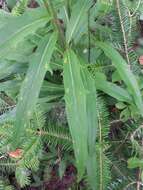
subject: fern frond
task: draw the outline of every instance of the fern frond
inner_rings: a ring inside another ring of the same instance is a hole
[[[28,5],[29,0],[19,0],[16,4],[14,8],[12,10],[12,14],[18,16],[24,13],[26,8],[27,8],[27,3]]]
[[[41,108],[40,105],[38,105],[35,110],[32,117],[30,125],[30,129],[34,129],[35,133],[37,129],[38,130],[39,130],[43,128],[45,124],[46,120],[46,118],[45,114]]]
[[[26,141],[23,145],[22,150],[23,151],[22,156],[18,162],[15,173],[16,178],[21,187],[25,187],[26,185],[30,184],[31,180],[30,181],[30,176],[31,172],[29,171],[37,171],[39,167],[39,158],[41,155],[42,148],[41,147],[41,142],[39,137],[31,137],[30,139]]]
[[[4,113],[8,110],[9,106],[8,103],[6,103],[1,97],[0,99],[0,115]],[[0,95],[1,96],[2,96],[1,92]]]
[[[134,74],[139,75],[141,73],[141,69],[138,62],[138,56],[136,52],[135,53],[135,49],[134,51],[132,47],[131,47],[128,53],[131,64],[131,69]]]
[[[25,187],[25,186],[30,184],[30,176],[29,178],[30,174],[30,171],[27,169],[22,167],[18,167],[17,166],[15,175],[17,180],[17,181],[20,185],[21,187]]]
[[[1,159],[0,160],[0,172],[3,174],[9,174],[14,172],[16,168],[17,163],[9,158],[5,157]]]
[[[96,161],[97,169],[97,177],[96,175],[97,187],[95,187],[99,190],[106,190],[107,187],[111,179],[110,165],[110,161],[104,152],[102,147],[100,146],[96,146],[96,155],[97,155],[96,159],[97,163]]]
[[[119,43],[120,45],[119,51],[124,55],[131,69],[134,73],[135,74],[139,74],[141,71],[138,65],[138,57],[133,47],[136,39],[139,33],[138,34],[137,27],[137,18],[136,13],[132,15],[132,11],[128,6],[127,2],[122,0],[115,0],[114,3],[112,14],[112,24],[113,32],[111,36],[112,39],[111,40],[113,43],[115,48],[119,45],[114,45]]]
[[[115,0],[114,3],[113,10],[112,15],[113,13],[113,26],[112,26],[114,31],[115,37],[113,34],[113,38],[121,44],[124,50],[125,56],[128,64],[130,64],[130,62],[128,54],[128,35],[132,34],[131,33],[131,21],[129,17],[129,14],[127,8],[125,4],[122,0]]]
[[[22,147],[23,152],[22,157],[23,158],[19,161],[19,165],[25,166],[26,167],[30,169],[37,170],[39,165],[39,155],[41,152],[41,148],[42,150],[41,144],[40,137],[31,137],[31,139],[27,140],[28,141],[24,143]]]
[[[14,190],[14,187],[8,184],[10,183],[8,181],[4,179],[0,179],[0,190]]]
[[[100,126],[98,130],[99,130],[99,143],[102,144],[102,142],[103,142],[108,139],[109,129],[110,124],[109,119],[109,115],[108,111],[106,107],[106,104],[103,98],[99,96],[98,95],[97,104],[98,116],[99,124]]]
[[[110,169],[110,163],[109,159],[106,154],[106,151],[108,147],[107,141],[109,132],[109,117],[108,112],[106,108],[104,100],[100,97],[98,97],[97,102],[98,123],[98,132],[99,136],[98,137],[98,141],[96,147],[96,160],[97,174],[96,181],[97,179],[97,186],[96,188],[100,190],[106,190],[107,187],[109,183],[111,178]]]
[[[118,179],[112,181],[111,183],[107,188],[107,190],[121,190],[125,188],[123,187],[126,187],[129,182],[128,180],[123,178],[124,177],[121,177],[117,178]],[[134,187],[130,189],[130,190],[134,190]],[[129,190],[128,188],[127,190]]]
[[[72,139],[70,135],[70,133],[68,129],[68,128],[61,126],[57,126],[52,124],[48,124],[48,126],[44,128],[44,131],[41,131],[41,136],[43,136],[45,142],[46,142],[51,146],[57,147],[58,145],[61,146],[62,149],[67,151],[71,151],[72,149]]]

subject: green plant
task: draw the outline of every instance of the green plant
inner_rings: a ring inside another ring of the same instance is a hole
[[[142,122],[143,111],[142,90],[142,69],[138,62],[138,52],[134,48],[134,43],[136,38],[137,22],[138,17],[142,8],[142,1],[114,0],[80,0],[76,1],[56,0],[38,0],[39,7],[32,9],[28,8],[29,1],[22,0],[14,4],[8,1],[10,12],[0,11],[0,106],[0,133],[1,137],[0,150],[2,157],[2,162],[5,161],[9,167],[14,165],[15,178],[20,186],[23,187],[30,184],[35,172],[41,172],[39,166],[44,163],[46,155],[51,153],[51,163],[59,166],[59,178],[63,176],[67,163],[70,159],[77,169],[77,177],[75,185],[80,186],[81,180],[85,183],[82,188],[86,188],[97,190],[114,189],[117,179],[121,180],[126,183],[119,184],[119,188],[123,188],[128,189],[133,180],[137,181],[133,185],[137,183],[137,187],[141,187],[142,180],[141,176],[142,172],[142,159],[140,139],[134,140]],[[123,145],[128,151],[122,155],[128,163],[129,168],[139,168],[138,179],[127,170],[127,175],[121,175],[120,169],[124,171],[125,165],[123,168],[113,159],[115,152],[119,151],[114,144],[114,140],[123,141]],[[51,110],[59,104],[63,104],[65,109],[68,123],[61,126],[51,122],[49,115]],[[122,123],[127,129],[120,127],[115,135],[115,139],[109,135],[112,133],[112,125],[118,121]],[[108,109],[116,106],[117,113],[108,115]],[[139,156],[132,159],[132,151],[129,145],[134,145],[135,148],[134,153]],[[19,155],[15,158],[10,155],[15,152],[20,149]],[[4,172],[7,172],[8,168],[4,167]],[[45,147],[48,143],[48,152]],[[117,169],[120,175],[115,174]],[[131,177],[125,177],[130,173]],[[127,145],[126,140],[128,140],[129,146]],[[131,142],[129,138],[132,134]],[[67,155],[63,153],[67,150]],[[132,128],[129,127],[131,122]],[[2,184],[5,184],[4,179]]]

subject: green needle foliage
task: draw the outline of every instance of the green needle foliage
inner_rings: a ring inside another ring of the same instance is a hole
[[[11,1],[7,0],[7,8],[0,11],[0,189],[32,188],[49,189],[54,176],[64,189],[107,190],[119,189],[130,190],[134,189],[141,190],[143,182],[142,125],[143,108],[142,91],[143,82],[142,61],[140,57],[142,53],[142,41],[139,30],[142,20],[143,2],[139,0],[50,0],[37,0],[35,8],[29,8],[32,1],[28,0]],[[65,180],[71,176],[71,181],[65,188]],[[73,171],[72,167],[76,167],[77,171]]]

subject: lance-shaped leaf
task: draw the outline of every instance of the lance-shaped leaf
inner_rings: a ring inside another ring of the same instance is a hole
[[[86,67],[82,67],[81,70],[81,75],[82,79],[86,94],[86,121],[88,129],[88,149],[89,155],[93,155],[93,153],[95,153],[96,134],[98,126],[97,111],[96,106],[97,108],[97,100],[96,87],[94,79],[91,76],[89,72]],[[83,62],[81,60],[81,64],[84,66],[85,66]]]
[[[72,39],[77,40],[78,40],[78,39],[84,31],[87,26],[87,21],[86,23],[87,19],[86,20],[88,11],[91,6],[93,1],[91,0],[78,0],[75,4],[72,9],[71,17],[67,25],[66,38],[67,43],[71,43],[70,42]]]
[[[87,69],[88,68],[82,68],[81,72],[84,86],[87,93],[86,94],[86,116],[85,121],[88,128],[88,142],[87,140],[88,146],[88,155],[87,166],[86,164],[87,170],[88,178],[92,187],[93,190],[95,189],[96,177],[97,173],[96,166],[96,158],[95,160],[96,152],[96,148],[95,150],[96,144],[96,137],[98,126],[97,107],[97,98],[95,82],[93,78],[91,78],[91,76]],[[94,189],[93,187],[94,185]]]
[[[21,41],[28,35],[35,32],[38,28],[44,26],[49,20],[50,19],[48,15],[46,10],[43,8],[39,8],[32,10],[28,11],[24,14],[21,16],[13,16],[13,18],[9,17],[8,19],[7,17],[6,24],[1,28],[0,29],[0,57],[1,57],[8,54],[7,53],[11,51],[11,48],[16,47],[19,42]]]
[[[88,138],[88,129],[86,123],[87,123],[86,119],[86,92],[83,83],[80,71],[80,63],[78,59],[72,50],[68,50],[70,51],[67,51],[65,56],[64,71],[64,78],[65,94],[66,108],[68,120],[69,125],[71,134],[73,139],[73,146],[74,148],[77,165],[79,175],[81,178],[85,170],[88,154],[87,140]]]
[[[123,81],[124,81],[128,88],[129,92],[132,96],[137,107],[141,114],[143,115],[143,104],[140,89],[139,91],[139,86],[137,81],[134,75],[129,68],[129,66],[119,53],[108,43],[104,42],[96,42],[96,43],[112,61],[121,77]]]
[[[41,42],[36,52],[31,59],[29,68],[25,79],[22,85],[16,113],[16,121],[14,129],[14,135],[13,139],[15,139],[14,145],[17,146],[20,141],[20,138],[24,132],[28,122],[31,116],[37,102],[39,94],[43,81],[45,75],[47,70],[51,71],[49,63],[56,44],[57,36],[56,34],[52,34],[50,38],[46,36]]]
[[[114,98],[120,101],[131,103],[132,103],[133,99],[132,101],[132,98],[128,92],[128,91],[113,83],[109,82],[104,78],[102,73],[98,72],[97,72],[95,76],[95,84],[97,89],[100,90]]]
[[[88,157],[92,156],[95,152],[96,134],[96,132],[98,124],[96,110],[96,90],[94,81],[90,76],[90,75],[86,69],[86,68],[82,67],[83,63],[77,58],[73,51],[69,50],[66,54],[66,61],[64,65],[64,76],[65,94],[66,106],[69,125],[74,144],[73,143],[75,154],[75,155],[77,162],[77,166],[79,174],[79,178],[80,177],[82,176],[87,165],[88,159]]]

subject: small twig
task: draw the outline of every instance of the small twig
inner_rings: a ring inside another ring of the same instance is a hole
[[[0,160],[1,159],[5,158],[5,155],[1,155],[3,156],[0,156]]]
[[[137,190],[140,190],[141,183],[140,185],[141,181],[140,183],[141,171],[141,169],[139,167],[138,171],[137,182]]]
[[[112,163],[111,171],[113,168],[116,170],[120,176],[122,176],[125,180],[127,178],[125,174],[114,164]],[[129,176],[128,178],[132,183],[132,180]]]
[[[70,12],[70,5],[69,0],[65,0],[66,7],[67,11],[68,19],[69,19],[71,13]]]
[[[140,185],[141,179],[142,169],[140,167],[138,170],[137,183],[137,190],[138,190],[142,189],[140,187],[142,186]],[[142,160],[142,153],[139,152],[139,154]],[[142,137],[141,145],[143,146],[143,139]]]
[[[132,31],[132,25],[133,23],[131,13],[128,7],[127,8],[127,9],[129,17],[130,23],[129,29],[128,32],[129,30],[128,35],[128,39],[131,35]]]
[[[138,183],[135,181],[134,181],[130,183],[122,190],[128,190],[129,187]],[[143,183],[139,182],[140,186],[143,186]]]
[[[128,139],[129,134],[128,132],[125,138],[122,142],[115,150],[113,153],[114,154],[116,154],[121,147],[122,147],[124,143],[126,143],[127,138]]]
[[[114,120],[110,122],[110,125],[118,124],[119,123],[123,123],[123,121],[119,119],[115,120]]]
[[[127,62],[130,66],[130,62],[128,52],[128,45],[126,44],[128,44],[126,36],[126,31],[125,33],[123,22],[121,13],[119,0],[116,0],[117,9],[118,13],[121,26],[122,33],[123,35],[124,47],[127,61]]]
[[[70,137],[60,136],[58,134],[52,133],[45,131],[41,130],[37,132],[37,135],[42,136],[49,136],[59,138],[72,142],[72,139]]]
[[[121,140],[114,140],[112,141],[111,139],[110,144],[113,143],[117,143],[118,144],[124,142]],[[130,141],[128,140],[125,142],[130,143]]]
[[[141,2],[141,0],[139,0],[137,6],[134,11],[130,16],[132,17],[135,16],[136,13],[140,6]]]
[[[134,137],[139,130],[143,128],[143,125],[142,125],[138,127],[133,133],[130,138],[131,138],[131,141],[133,141]]]
[[[88,61],[90,64],[91,60],[91,58],[90,60],[91,56],[91,41],[90,28],[90,10],[89,8],[88,15]]]

